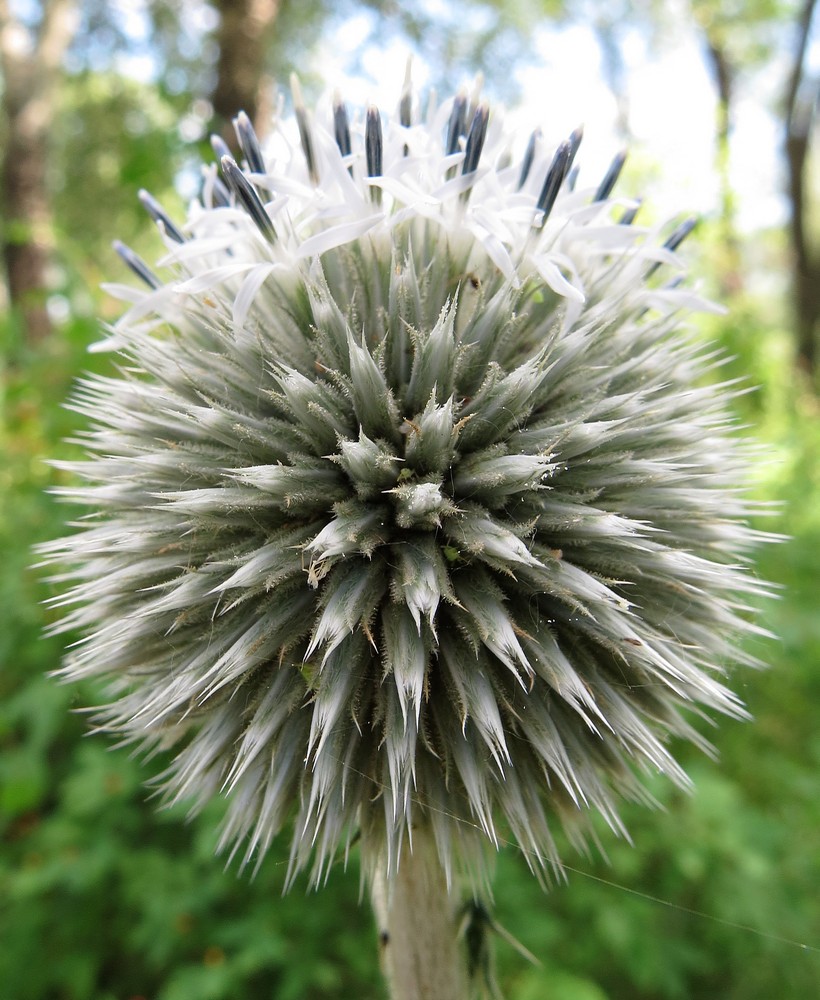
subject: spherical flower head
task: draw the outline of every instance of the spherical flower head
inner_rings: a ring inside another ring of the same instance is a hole
[[[748,570],[750,504],[741,490],[748,449],[735,437],[726,406],[732,390],[704,377],[717,363],[686,331],[688,310],[706,307],[683,282],[677,248],[692,223],[663,232],[634,225],[636,203],[611,197],[624,157],[593,188],[577,184],[578,131],[554,149],[537,132],[522,146],[505,134],[502,115],[461,95],[421,111],[407,87],[393,119],[371,107],[352,117],[338,98],[312,118],[296,93],[295,117],[279,120],[264,152],[244,114],[235,121],[240,155],[215,140],[219,163],[204,168],[203,194],[179,225],[144,191],[141,195],[169,250],[155,272],[121,244],[117,249],[146,287],[111,286],[130,306],[102,346],[120,353],[119,375],[84,379],[74,403],[89,419],[86,460],[68,464],[81,483],[61,492],[93,510],[70,536],[45,548],[73,584],[55,603],[70,607],[58,628],[82,631],[62,671],[69,678],[103,678],[112,692],[97,725],[147,749],[172,749],[172,762],[160,779],[170,801],[228,796],[223,842],[260,859],[283,824],[293,822],[291,873],[312,863],[314,880],[358,837],[366,866],[393,871],[404,839],[426,823],[446,869],[481,879],[489,846],[512,836],[537,868],[561,865],[551,832],[558,821],[580,842],[594,810],[619,831],[618,798],[645,799],[643,772],[662,772],[681,785],[688,780],[667,749],[671,736],[704,742],[689,720],[693,713],[745,714],[721,679],[727,664],[749,660],[736,641],[749,631],[748,597],[764,589]]]

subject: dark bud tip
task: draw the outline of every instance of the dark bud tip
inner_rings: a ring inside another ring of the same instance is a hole
[[[138,192],[139,199],[143,206],[154,221],[161,225],[169,238],[178,243],[182,243],[186,241],[183,235],[157,201],[146,190],[142,189]]]
[[[537,224],[538,228],[543,227],[554,205],[561,186],[566,176],[572,153],[572,147],[570,141],[566,140],[560,144],[555,153],[535,208],[542,213],[540,220]]]
[[[111,246],[127,266],[146,284],[153,289],[161,288],[162,283],[158,277],[154,274],[142,258],[138,255],[129,247],[116,239]]]
[[[698,222],[698,217],[689,217],[678,226],[664,243],[664,247],[671,251],[675,251],[694,229]]]
[[[535,129],[531,135],[523,158],[517,188],[519,191],[523,187],[527,180],[531,171],[537,148],[541,138],[541,129]]]
[[[627,157],[627,152],[622,149],[613,159],[606,173],[593,197],[593,202],[598,202],[606,200],[610,196],[621,173]]]
[[[217,177],[214,181],[211,198],[213,207],[225,207],[230,205],[230,192],[222,180]]]
[[[634,221],[642,205],[642,201],[638,200],[634,206],[626,209],[618,221],[622,225],[631,225]]]
[[[294,110],[302,147],[311,181],[314,185],[318,184],[318,177],[317,164],[314,152],[309,116],[304,103],[300,83],[295,73],[290,76],[291,89],[294,105]]]
[[[215,156],[218,161],[222,161],[223,157],[232,155],[230,149],[221,137],[217,135],[211,135],[210,139],[210,143]]]
[[[480,104],[475,111],[468,135],[465,150],[465,156],[462,168],[462,174],[468,174],[474,172],[477,168],[486,137],[489,115],[489,107],[485,104]]]
[[[570,144],[570,158],[568,162],[567,170],[570,169],[583,139],[584,130],[583,126],[579,126],[571,133],[568,140]]]
[[[263,156],[257,135],[249,118],[245,112],[241,111],[233,121],[234,127],[239,145],[246,159],[250,172],[264,174],[266,170]]]
[[[224,155],[221,160],[222,171],[228,186],[233,192],[238,202],[250,216],[264,237],[272,243],[275,238],[275,231],[268,215],[257,193],[235,161],[230,155]]]
[[[412,120],[412,57],[408,57],[399,106],[399,114],[400,124],[404,127],[410,127]]]
[[[367,173],[368,177],[381,177],[383,172],[383,141],[381,117],[378,110],[375,106],[371,105],[367,107],[365,133],[365,145]],[[381,194],[381,188],[371,188],[371,194],[374,200],[380,200]]]
[[[296,116],[300,139],[310,178],[314,185],[318,183],[318,175],[312,140],[310,125],[306,109],[296,109]]]
[[[464,93],[459,93],[454,100],[448,124],[445,148],[448,156],[458,151],[460,138],[465,134],[467,109],[468,105],[467,98]]]
[[[346,108],[340,97],[337,94],[334,99],[333,111],[335,139],[341,155],[344,157],[349,156],[351,152],[351,141],[349,123]]]
[[[664,249],[674,252],[688,235],[692,232],[698,222],[697,217],[689,217],[682,222],[671,234],[663,244]],[[647,277],[655,273],[661,265],[659,261],[652,264],[647,273]]]
[[[573,165],[583,138],[583,126],[578,126],[570,135],[568,139],[570,150],[565,171],[565,178],[567,186],[570,191],[574,190],[578,175],[578,167]]]

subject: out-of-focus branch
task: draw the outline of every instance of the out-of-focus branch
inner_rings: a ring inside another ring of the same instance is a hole
[[[818,340],[820,336],[820,251],[811,245],[807,222],[810,207],[806,187],[806,169],[811,149],[812,131],[816,120],[820,87],[817,79],[807,78],[805,60],[816,0],[804,0],[797,26],[797,38],[786,90],[784,114],[785,128],[785,154],[787,170],[787,192],[790,206],[789,233],[791,247],[798,362],[813,376],[817,373]]]

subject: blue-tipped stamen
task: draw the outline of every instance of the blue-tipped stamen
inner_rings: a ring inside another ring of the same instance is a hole
[[[472,122],[474,116],[478,108],[484,83],[484,75],[480,71],[475,77],[466,114],[464,131],[466,135],[466,128],[467,122]]]
[[[226,156],[232,157],[231,151],[227,144],[219,135],[214,134],[210,136],[210,143],[217,161],[221,161]]]
[[[229,189],[218,176],[216,177],[213,189],[213,203],[215,207],[226,207],[231,205],[231,193]],[[231,151],[226,142],[219,135],[213,134],[210,137],[210,144],[218,163],[221,165],[222,159],[225,157],[233,158]]]
[[[642,205],[642,201],[640,198],[634,205],[626,209],[625,210],[618,221],[622,225],[631,225],[639,212]]]
[[[540,128],[536,128],[531,135],[522,161],[521,170],[517,186],[517,190],[521,190],[528,178],[534,161],[536,150],[542,135]]]
[[[565,184],[568,191],[574,191],[577,181],[579,173],[579,167],[574,164],[575,159],[583,138],[583,126],[578,126],[570,135],[568,139],[570,150],[565,172]]]
[[[583,126],[579,126],[571,133],[568,140],[570,145],[570,153],[566,169],[566,174],[568,175],[572,167],[583,138]]]
[[[622,149],[613,159],[605,175],[595,193],[593,197],[593,202],[598,202],[606,200],[610,196],[621,173],[627,157],[627,152]]]
[[[303,101],[301,89],[298,78],[292,73],[290,82],[294,105],[294,110],[301,144],[311,181],[314,185],[318,184],[318,173],[308,113]]]
[[[219,177],[214,178],[211,199],[212,207],[225,207],[230,205],[230,191]]]
[[[694,229],[698,222],[698,218],[694,216],[687,218],[678,226],[664,243],[664,248],[674,252],[683,241]]]
[[[687,236],[693,231],[699,221],[697,217],[693,216],[687,218],[679,224],[663,244],[663,248],[672,252],[676,250]],[[650,266],[647,272],[647,277],[655,273],[661,265],[661,262],[657,261]]]
[[[112,244],[113,248],[123,261],[132,271],[137,276],[152,289],[157,289],[162,287],[163,283],[153,272],[141,257],[135,253],[132,249],[120,241],[115,239]]]
[[[409,128],[412,123],[412,79],[411,75],[412,61],[412,56],[407,59],[405,78],[403,83],[401,96],[399,104],[399,119],[402,127]],[[403,156],[407,156],[409,152],[409,146],[405,143],[403,147]]]
[[[465,149],[465,156],[462,167],[462,174],[464,175],[475,172],[477,168],[486,137],[489,114],[489,110],[486,104],[482,104],[477,107],[474,115],[467,138]]]
[[[383,170],[383,139],[381,117],[378,109],[371,104],[367,109],[366,117],[365,140],[366,164],[368,177],[381,177]],[[381,188],[373,186],[371,190],[371,198],[379,204],[381,200]]]
[[[239,145],[246,159],[249,170],[253,173],[263,174],[267,172],[262,152],[257,135],[249,118],[244,111],[240,111],[233,123]]]
[[[688,219],[684,219],[682,223],[673,230],[670,236],[664,242],[663,249],[674,253],[692,231],[698,223],[697,216],[690,215]],[[661,262],[656,260],[649,268],[646,273],[647,278],[661,267]]]
[[[400,124],[404,127],[410,127],[412,120],[412,79],[411,75],[412,59],[408,58],[406,66],[406,71],[403,83],[399,107],[399,114]]]
[[[229,188],[232,190],[238,201],[247,212],[265,238],[271,242],[275,241],[276,235],[272,223],[255,189],[231,156],[226,155],[221,158],[222,170]]]
[[[169,217],[162,207],[150,193],[143,189],[138,192],[139,200],[154,221],[161,225],[169,238],[178,243],[185,243],[185,238],[182,233]]]
[[[334,134],[336,143],[343,158],[351,155],[351,140],[349,122],[346,107],[338,94],[334,96],[333,110],[334,128]]]
[[[558,146],[548,171],[537,202],[536,208],[540,215],[534,224],[536,228],[542,228],[546,221],[553,207],[562,184],[566,176],[572,153],[571,141],[565,140]]]
[[[451,155],[459,150],[459,141],[466,131],[467,98],[463,92],[457,95],[454,100],[448,124],[445,149],[447,155]]]

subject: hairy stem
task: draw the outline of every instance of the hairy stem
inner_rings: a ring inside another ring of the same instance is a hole
[[[405,843],[396,874],[391,880],[386,877],[384,864],[379,866],[372,880],[372,900],[378,927],[382,968],[388,983],[391,1000],[464,1000],[467,996],[467,974],[458,936],[458,901],[447,889],[445,874],[440,863],[431,831],[424,826],[413,829],[412,849]]]

